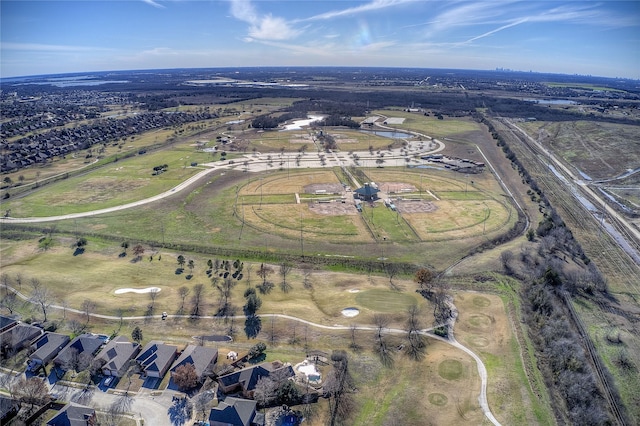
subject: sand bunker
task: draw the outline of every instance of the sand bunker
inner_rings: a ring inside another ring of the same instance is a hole
[[[150,287],[142,289],[125,288],[117,289],[114,293],[116,294],[131,293],[129,292],[141,294],[144,293],[149,293],[153,291],[158,292],[162,291],[161,290],[161,289],[157,287]]]
[[[359,313],[359,309],[351,307],[347,308],[346,308],[341,311],[342,315],[346,317],[354,317],[358,315]]]
[[[357,293],[361,291],[358,289],[351,289],[347,291],[349,291],[349,293]]]

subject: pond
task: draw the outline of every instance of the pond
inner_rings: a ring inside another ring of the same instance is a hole
[[[546,105],[576,105],[579,103],[571,100],[563,99],[523,99],[524,101],[536,103]]]
[[[289,124],[285,124],[283,131],[294,130],[301,130],[303,126],[307,126],[314,122],[322,120],[325,116],[317,115],[308,115],[308,119],[301,119],[295,120]]]

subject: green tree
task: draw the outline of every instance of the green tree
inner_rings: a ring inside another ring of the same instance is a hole
[[[186,261],[184,256],[183,255],[179,255],[177,258],[177,262],[180,268],[183,268],[184,266]]]
[[[136,326],[133,330],[131,335],[133,340],[138,343],[140,343],[143,339],[143,333],[139,326]]]
[[[267,347],[265,343],[261,342],[258,342],[250,348],[250,349],[247,356],[249,360],[260,357],[266,350]]]
[[[298,388],[293,381],[289,380],[284,380],[278,388],[276,392],[276,401],[280,404],[284,404],[289,406],[297,404],[300,402],[301,396],[300,392]]]

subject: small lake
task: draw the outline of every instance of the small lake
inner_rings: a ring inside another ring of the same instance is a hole
[[[395,139],[403,139],[412,138],[415,136],[408,133],[396,131],[385,131],[363,130],[359,130],[359,132],[365,133],[388,138]]]
[[[549,100],[541,99],[523,99],[524,101],[536,103],[546,105],[576,105],[579,103],[578,102],[570,100],[562,99],[553,99]]]
[[[294,120],[292,123],[285,125],[283,131],[296,130],[301,130],[305,126],[309,126],[311,123],[322,120],[325,116],[317,115],[308,115],[308,119],[302,119]]]

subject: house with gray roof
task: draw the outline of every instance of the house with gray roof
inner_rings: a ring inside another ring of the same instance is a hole
[[[64,348],[60,351],[53,361],[56,366],[63,368],[70,362],[75,355],[93,359],[94,356],[103,344],[103,340],[99,336],[88,333],[86,333],[76,337]]]
[[[18,321],[12,318],[6,316],[0,315],[0,333],[2,333],[15,326],[18,324]]]
[[[213,367],[217,360],[218,353],[217,349],[193,345],[188,345],[172,366],[170,370],[173,373],[179,366],[187,364],[193,364],[199,381],[202,382],[208,372],[212,371]]]
[[[228,397],[216,407],[210,410],[209,423],[212,426],[255,426],[264,424],[264,416],[257,415],[256,410],[257,403],[255,401],[231,397]]]
[[[8,396],[0,395],[0,424],[4,425],[9,423],[18,413],[20,409],[20,405],[19,401]]]
[[[56,415],[45,424],[48,426],[97,426],[97,418],[95,410],[92,408],[73,403],[69,403]]]
[[[12,356],[21,350],[31,345],[31,342],[43,334],[43,329],[23,323],[19,323],[0,334],[0,351],[3,358],[7,358]]]
[[[177,346],[167,345],[159,341],[151,341],[145,346],[137,357],[136,361],[145,375],[149,377],[162,378],[166,373],[177,356]]]
[[[290,365],[285,365],[278,361],[266,362],[248,367],[229,374],[218,377],[218,381],[220,389],[224,394],[241,391],[244,397],[249,398],[253,398],[255,388],[259,380],[264,377],[268,377],[276,371],[281,372],[280,378],[293,377],[295,373]]]
[[[128,368],[130,360],[137,355],[140,350],[140,345],[135,342],[130,342],[123,336],[118,336],[109,341],[96,357],[94,362],[98,362],[103,364],[101,370],[104,375],[120,377],[125,373]]]
[[[30,346],[33,351],[28,360],[29,368],[32,370],[42,365],[43,366],[47,365],[70,341],[70,337],[66,335],[52,332],[46,332]]]

